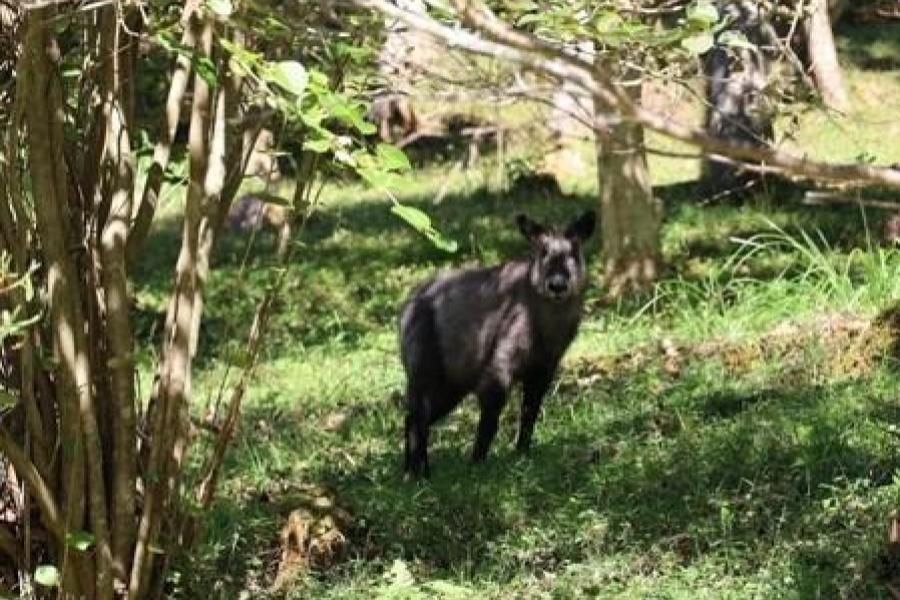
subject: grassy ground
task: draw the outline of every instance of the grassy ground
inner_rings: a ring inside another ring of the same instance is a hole
[[[454,257],[440,253],[390,215],[385,201],[354,187],[326,190],[322,209],[302,236],[303,248],[291,270],[237,439],[227,459],[220,499],[204,523],[204,542],[196,555],[179,561],[172,583],[173,597],[266,598],[279,557],[279,529],[291,511],[308,500],[310,485],[329,490],[351,514],[345,552],[329,566],[316,568],[281,594],[291,598],[780,598],[889,597],[879,580],[887,569],[881,559],[887,515],[900,504],[900,451],[897,360],[839,324],[877,316],[900,297],[900,251],[879,247],[872,234],[886,215],[857,208],[799,208],[793,191],[764,194],[742,207],[698,206],[690,177],[697,167],[663,160],[652,165],[666,209],[664,248],[671,271],[650,296],[619,305],[606,306],[596,285],[589,293],[586,321],[544,408],[532,454],[520,458],[511,449],[518,401],[510,402],[489,461],[474,467],[466,459],[478,415],[470,401],[435,431],[432,443],[432,479],[408,484],[400,478],[402,376],[394,338],[397,307],[414,282],[445,265],[494,261],[525,250],[510,221],[514,210],[560,221],[593,203],[593,175],[563,184],[576,193],[552,203],[538,194],[497,192],[493,168],[450,174],[438,166],[415,174],[403,188],[402,201],[424,208],[462,248]],[[262,235],[247,253],[247,238],[224,238],[211,278],[197,380],[199,413],[232,374],[227,364],[244,338],[254,306],[271,274],[271,236]],[[814,154],[854,158],[849,139],[886,161],[900,160],[899,137],[883,135],[886,103],[900,106],[900,68],[857,34],[842,40],[857,98],[877,88],[881,102],[862,101],[857,114],[840,122],[809,114],[798,139]],[[179,236],[175,223],[161,222],[136,290],[143,338],[155,336]],[[822,328],[823,315],[838,326]]]

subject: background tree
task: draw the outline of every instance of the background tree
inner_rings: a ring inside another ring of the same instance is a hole
[[[835,7],[837,15],[833,20],[829,13],[830,0],[811,0],[805,22],[807,49],[810,68],[825,105],[834,110],[842,111],[848,109],[848,99],[838,61],[832,29],[832,22],[838,19],[844,7],[840,5]]]
[[[773,122],[775,115],[772,105],[772,100],[767,92],[773,59],[773,50],[769,42],[775,34],[766,8],[760,3],[744,1],[740,2],[718,2],[716,6],[722,15],[729,20],[729,27],[716,34],[716,42],[705,56],[704,69],[707,102],[705,128],[710,135],[737,144],[762,147],[774,142]],[[737,165],[724,163],[720,160],[708,159],[703,162],[703,177],[710,191],[714,193],[733,190],[755,178]],[[747,45],[730,44],[736,31]]]

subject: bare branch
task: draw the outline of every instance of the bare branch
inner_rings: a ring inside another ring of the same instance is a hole
[[[0,452],[9,459],[16,471],[26,481],[30,493],[37,501],[40,508],[43,522],[59,544],[65,544],[65,529],[59,509],[54,497],[53,492],[34,464],[27,458],[23,450],[10,436],[7,431],[0,429]]]

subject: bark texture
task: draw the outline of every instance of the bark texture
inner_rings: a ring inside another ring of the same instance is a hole
[[[829,0],[811,0],[809,11],[806,21],[806,29],[807,53],[809,58],[811,70],[817,87],[826,106],[834,110],[843,111],[848,108],[849,102],[838,60],[832,28],[832,23],[829,13]]]
[[[616,298],[629,293],[643,291],[657,279],[660,267],[660,208],[653,194],[646,157],[643,126],[632,122],[620,121],[612,124],[606,134],[597,136],[597,157],[600,197],[600,212],[602,251],[604,263],[604,279],[609,297]],[[625,90],[635,102],[640,102],[641,86],[633,86]],[[602,113],[606,109],[600,104],[596,109]]]
[[[709,135],[736,145],[751,147],[767,147],[774,138],[773,118],[768,108],[764,93],[770,66],[766,52],[758,49],[731,48],[717,42],[706,58],[705,64],[707,108],[705,128]],[[743,0],[739,2],[718,2],[719,10],[733,21],[732,27],[742,32],[752,44],[759,48],[765,44],[765,18],[759,3]],[[712,191],[719,192],[741,187],[756,177],[755,173],[741,169],[739,165],[731,164],[708,158],[703,163],[703,180]]]

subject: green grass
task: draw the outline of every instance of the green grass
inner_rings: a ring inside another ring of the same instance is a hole
[[[545,404],[532,453],[524,458],[511,451],[519,399],[511,400],[488,462],[474,467],[467,460],[478,414],[469,400],[432,434],[432,479],[414,484],[401,481],[402,377],[396,349],[396,310],[413,284],[443,266],[497,261],[525,250],[510,217],[522,209],[542,218],[563,220],[595,203],[593,173],[562,183],[570,195],[558,201],[497,189],[496,165],[489,160],[469,173],[430,166],[407,178],[400,199],[425,210],[461,246],[458,255],[444,255],[389,214],[387,200],[353,185],[326,189],[321,209],[304,232],[272,325],[260,368],[247,396],[242,426],[227,457],[219,499],[203,522],[203,541],[195,555],[178,558],[172,580],[173,598],[268,598],[279,554],[278,530],[309,484],[327,487],[352,514],[346,555],[327,568],[315,569],[286,592],[288,598],[887,598],[881,554],[888,515],[900,504],[900,409],[896,358],[889,354],[869,356],[851,339],[818,336],[813,324],[825,314],[873,318],[900,299],[900,250],[878,247],[876,233],[886,214],[854,208],[799,207],[795,191],[778,188],[738,206],[701,206],[691,178],[697,165],[666,159],[653,163],[657,192],[665,202],[664,253],[670,269],[652,294],[610,306],[596,284],[589,290],[585,323]],[[253,310],[271,276],[273,237],[264,232],[247,251],[248,238],[226,235],[215,256],[195,381],[198,413],[235,374],[228,362],[244,342]],[[138,334],[147,343],[157,336],[179,236],[175,219],[161,220],[137,276]],[[896,140],[876,130],[874,105],[862,102],[859,120],[844,120],[869,152],[900,158]],[[823,127],[814,113],[804,120],[799,139],[818,155],[851,158],[855,148],[835,146],[843,129]],[[898,71],[880,72],[848,70],[852,86],[875,86],[900,106]],[[699,352],[672,371],[658,348],[664,339],[688,350],[718,343],[723,351]],[[774,344],[771,332],[787,323],[811,333]],[[593,259],[592,281],[601,275]]]

